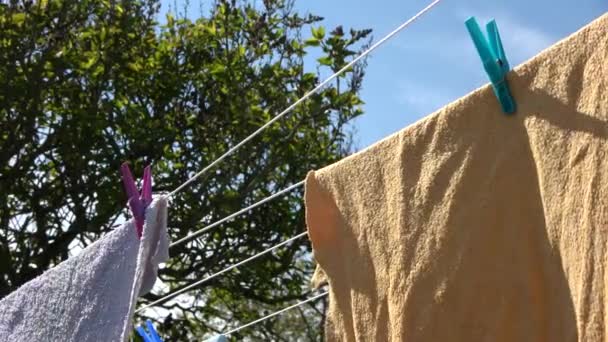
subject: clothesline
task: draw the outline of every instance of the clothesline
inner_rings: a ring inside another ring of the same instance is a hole
[[[344,67],[332,75],[289,107],[269,121],[262,127],[240,142],[194,176],[189,179],[173,191],[166,196],[170,197],[178,192],[198,177],[206,172],[212,167],[220,162],[270,125],[281,117],[290,112],[293,108],[320,89],[331,80],[338,76],[362,58],[380,46],[429,10],[442,0],[435,0],[420,11],[355,58]],[[217,226],[261,205],[290,191],[304,184],[303,180],[291,186],[261,200],[251,205],[210,224],[195,232],[170,244],[170,248],[174,247],[191,240]],[[306,234],[306,232],[301,234],[260,253],[255,256],[237,264],[229,267],[213,275],[186,287],[174,293],[164,297],[138,310],[139,311],[176,296],[186,291],[191,288],[211,279],[240,265],[256,258],[266,253]]]
[[[255,203],[234,213],[227,216],[206,226],[195,232],[170,244],[170,248],[174,247],[183,243],[191,240],[199,236],[215,227],[219,225],[243,214],[269,201],[293,190],[303,185],[305,180],[303,180],[286,188]]]
[[[240,142],[231,148],[215,160],[175,189],[166,196],[170,198],[199,177],[207,172],[222,161],[278,120],[289,113],[301,103],[317,92],[334,79],[346,71],[363,58],[404,29],[440,2],[442,0],[435,0],[412,17],[403,23],[348,63],[342,68],[330,76],[295,102],[258,129],[245,138]]]
[[[167,195],[165,197],[170,198],[201,176],[217,165],[236,151],[275,122],[292,111],[298,105],[320,90],[330,82],[350,68],[359,61],[394,36],[428,11],[442,0],[434,0],[434,1],[396,28],[339,70],[326,79],[291,105],[241,141]],[[216,277],[262,256],[280,247],[306,235],[306,231],[265,250],[253,256],[213,274],[205,278],[167,295],[137,310],[139,312],[158,304],[173,298],[199,285]],[[191,240],[211,229],[248,211],[288,192],[304,184],[304,180],[295,184],[215,222],[171,244],[170,247],[174,247],[178,245]],[[321,297],[327,295],[327,291],[323,293],[259,319],[227,332],[223,335],[228,335],[275,316]]]
[[[318,299],[329,294],[328,290],[324,292],[307,299],[285,308],[258,319],[231,330],[221,335],[227,336],[246,328],[266,320],[290,310],[303,305],[310,302]]]
[[[380,46],[421,16],[442,0],[435,0],[420,11],[355,58],[344,67],[332,75],[289,107],[269,121],[263,126],[247,137],[214,161],[194,176],[189,179],[173,191],[166,196],[171,197],[197,178],[219,163],[274,122],[291,111],[293,108],[316,92],[333,79],[338,76],[362,58]],[[257,207],[294,189],[304,184],[303,180],[291,186],[261,200],[251,205],[210,224],[193,233],[170,244],[170,248],[174,247],[191,240],[199,236],[215,227]],[[162,298],[138,310],[139,311],[173,297],[195,286],[211,279],[209,277],[190,285],[178,292]],[[217,273],[213,277],[221,274],[241,264],[240,263]],[[255,257],[258,257],[270,251],[266,250]],[[272,247],[277,249],[280,244]],[[293,238],[292,239],[300,237],[300,235]]]
[[[169,294],[143,307],[136,310],[136,313],[166,301],[175,297],[199,285],[217,277],[218,276],[229,271],[258,258],[277,249],[278,248],[307,235],[307,232],[303,232],[282,242],[271,247],[253,256],[239,262],[213,274],[201,280],[195,282],[175,292]]]
[[[437,116],[402,132],[417,139],[403,140],[399,134],[381,147],[367,150],[343,164],[344,168],[327,168],[322,175],[334,199],[358,210],[344,212],[328,204],[315,181],[311,183],[306,214],[310,217],[328,217],[327,209],[342,214],[338,226],[359,227],[358,232],[346,231],[340,237],[354,238],[353,243],[338,249],[328,245],[317,251],[325,255],[319,266],[325,270],[347,270],[360,265],[372,265],[358,269],[356,280],[339,272],[326,272],[328,282],[335,285],[331,290],[341,300],[331,303],[330,322],[326,327],[327,336],[356,336],[363,341],[419,329],[420,340],[437,340],[439,335],[459,335],[466,341],[480,332],[469,332],[472,324],[481,328],[486,336],[504,333],[504,315],[494,309],[509,297],[511,306],[523,312],[515,321],[506,316],[506,324],[512,336],[563,336],[563,329],[547,332],[544,326],[532,330],[529,323],[539,311],[552,311],[563,302],[576,302],[577,293],[571,293],[570,288],[583,288],[582,296],[595,296],[593,289],[603,286],[602,264],[589,270],[589,263],[602,257],[603,251],[594,246],[605,245],[606,238],[593,229],[603,223],[602,215],[588,215],[577,235],[565,236],[564,241],[582,243],[560,243],[551,259],[545,257],[547,235],[569,229],[572,222],[598,207],[597,201],[571,201],[565,204],[564,198],[577,198],[577,190],[588,186],[588,179],[604,177],[601,166],[596,161],[607,138],[590,128],[606,121],[600,105],[604,94],[595,90],[602,87],[604,81],[589,73],[602,67],[596,56],[605,49],[607,16],[524,65],[516,86],[525,96],[520,96],[524,116],[535,115],[540,123],[523,134],[517,125],[506,125],[486,120],[487,114],[496,112],[495,103],[487,102],[487,89],[472,94],[447,109],[441,119]],[[133,305],[138,297],[148,293],[157,277],[156,264],[166,261],[167,199],[162,197],[150,204],[146,232],[140,240],[134,238],[131,220],[110,233],[75,258],[27,283],[5,298],[0,314],[0,341],[28,340],[32,335],[37,340],[126,340],[132,332]],[[530,302],[519,287],[505,286],[504,279],[528,279],[531,269],[539,266],[552,270],[557,266],[557,272],[544,272],[541,286],[533,285],[532,291],[548,292],[560,285],[559,299],[526,309]],[[168,295],[136,312],[178,295],[308,234],[300,234]],[[387,325],[377,319],[378,307],[396,317],[414,316],[430,307],[435,310],[439,302],[449,315],[439,315],[420,329],[420,321],[396,320]],[[578,330],[581,336],[598,335],[596,316],[571,318],[578,306],[562,313],[556,320],[587,328]],[[461,172],[454,191],[453,175],[465,166],[494,165],[512,164],[518,173],[500,166],[480,190],[478,172]],[[327,295],[327,291],[227,331],[220,336],[228,336]],[[579,167],[554,168],[569,163],[568,149],[575,152],[586,149],[595,152],[579,158],[579,165],[592,164],[602,171],[583,170]],[[214,227],[300,186],[300,182],[214,223]],[[430,181],[438,187],[420,187],[407,171],[412,165],[420,167],[420,174],[433,175]],[[450,165],[431,157],[445,152],[446,147],[462,152],[474,145],[473,158],[467,153],[456,154]],[[493,276],[494,266],[513,256],[518,254],[520,267],[501,270],[500,277]],[[521,235],[513,227],[526,231],[531,216],[534,229],[542,231],[527,244],[521,244]],[[583,311],[603,313],[603,294],[599,293]],[[387,299],[384,294],[398,287],[412,299],[405,302],[397,295]],[[516,216],[512,207],[503,205],[503,198],[530,209]],[[588,272],[590,276],[574,278],[563,274],[562,269]],[[564,172],[573,171],[566,191],[550,191],[564,184]],[[569,139],[572,131],[583,134],[595,134],[590,146],[589,139]],[[495,152],[504,146],[505,137],[509,140],[509,160]],[[571,211],[559,224],[546,224],[547,219]],[[555,73],[565,59],[581,62]],[[334,228],[330,220],[320,225],[310,225],[309,230]],[[393,158],[404,150],[412,151],[396,166]],[[404,263],[410,278],[416,280],[403,286]],[[402,218],[404,212],[422,213],[405,222]],[[442,138],[439,144],[426,145],[429,136]],[[353,185],[362,185],[358,197],[349,192]],[[488,215],[457,215],[464,210],[474,213],[486,211]],[[477,275],[490,270],[481,287]],[[404,199],[403,194],[417,192],[419,196]],[[479,304],[462,298],[485,298]],[[507,247],[496,253],[496,241]],[[448,291],[437,291],[448,279]],[[438,213],[432,222],[424,213]],[[566,150],[550,147],[570,143]],[[186,237],[192,239],[205,232],[199,231]],[[372,238],[383,233],[384,242]],[[559,90],[580,87],[572,93]],[[506,65],[500,58],[491,63]],[[530,245],[541,250],[530,253]],[[496,225],[489,234],[487,225]],[[544,196],[526,190],[533,188]],[[579,114],[580,106],[589,109]],[[589,257],[580,258],[581,250]],[[385,276],[379,280],[378,269]],[[496,198],[484,195],[494,192]]]

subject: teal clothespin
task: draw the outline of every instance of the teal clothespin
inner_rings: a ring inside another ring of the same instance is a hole
[[[146,324],[148,329],[148,333],[142,326],[137,327],[136,329],[139,335],[143,338],[145,342],[163,342],[158,334],[155,329],[151,321],[147,319]]]
[[[501,105],[503,112],[510,114],[516,112],[516,105],[510,93],[506,79],[506,75],[510,69],[502,44],[496,23],[493,19],[487,23],[486,28],[488,35],[488,40],[483,34],[475,18],[471,17],[464,22],[466,26],[482,61],[484,68],[490,79],[494,91]]]

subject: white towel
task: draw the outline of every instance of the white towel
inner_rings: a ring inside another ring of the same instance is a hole
[[[0,341],[127,341],[133,329],[131,320],[134,313],[137,297],[149,291],[153,286],[157,276],[158,263],[168,260],[168,240],[166,228],[167,216],[167,200],[157,197],[146,212],[146,218],[142,238],[139,240],[132,220],[108,234],[85,249],[75,257],[69,259],[27,283],[0,301]]]

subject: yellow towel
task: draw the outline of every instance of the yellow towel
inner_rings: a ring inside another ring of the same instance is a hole
[[[307,223],[318,266],[314,282],[329,282],[330,302],[326,326],[327,341],[605,341],[607,323],[608,149],[608,13],[511,72],[507,78],[519,110],[515,116],[504,116],[490,87],[486,86],[367,149],[326,168],[309,173],[306,182]]]

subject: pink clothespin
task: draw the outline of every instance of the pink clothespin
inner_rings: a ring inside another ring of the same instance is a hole
[[[122,180],[128,197],[128,203],[136,224],[136,232],[138,237],[141,238],[143,231],[143,226],[145,218],[145,210],[152,201],[152,189],[151,170],[149,165],[144,170],[142,190],[140,195],[127,162],[126,162],[121,165]]]

